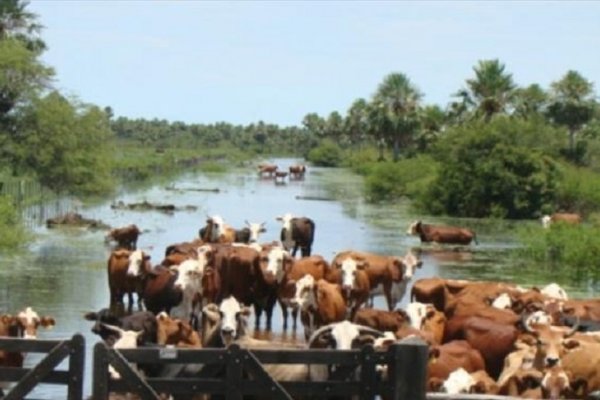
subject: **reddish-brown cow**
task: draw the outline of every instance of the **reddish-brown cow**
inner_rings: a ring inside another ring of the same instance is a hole
[[[442,226],[425,224],[420,221],[416,221],[410,225],[407,233],[411,235],[416,235],[420,237],[421,242],[427,243],[432,242],[443,244],[456,244],[467,245],[474,241],[477,245],[477,240],[475,232],[465,228],[449,226]]]

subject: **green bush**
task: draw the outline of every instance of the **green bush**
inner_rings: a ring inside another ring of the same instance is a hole
[[[438,143],[433,155],[440,165],[438,174],[426,192],[419,200],[421,207],[432,214],[446,214],[464,217],[529,218],[536,216],[549,207],[554,199],[557,177],[556,164],[539,149],[531,146],[519,146],[530,127],[527,122],[499,118],[487,123],[475,122],[451,129]]]
[[[588,169],[574,166],[565,163],[560,165],[560,179],[557,187],[556,202],[553,211],[565,210],[566,211],[574,211],[586,214],[599,209],[600,205],[600,175]]]
[[[368,200],[376,202],[377,201],[393,200],[404,196],[412,198],[421,196],[428,186],[433,176],[435,176],[436,163],[428,156],[422,156],[401,160],[397,162],[386,162],[372,163],[368,164],[368,174],[365,180],[365,189]]]
[[[0,196],[0,250],[15,250],[25,245],[29,238],[23,225],[19,214],[8,197],[4,196]]]
[[[575,226],[562,223],[554,223],[550,229],[545,229],[540,226],[530,226],[521,228],[518,233],[523,246],[518,252],[522,256],[554,267],[569,268],[576,275],[591,277],[597,279],[600,274],[600,226],[585,224]]]
[[[343,158],[343,152],[341,148],[335,143],[328,140],[324,140],[319,146],[309,151],[307,158],[313,165],[327,167],[336,167],[340,166]]]

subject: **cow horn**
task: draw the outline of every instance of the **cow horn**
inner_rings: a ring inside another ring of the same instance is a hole
[[[376,337],[383,337],[384,333],[376,329],[366,326],[362,325],[358,325],[359,333],[362,335],[366,334],[368,335],[372,335]]]
[[[574,324],[573,325],[571,330],[566,333],[564,337],[569,337],[576,333],[578,329],[580,324],[580,320],[579,316],[576,316],[576,319]]]
[[[309,349],[313,344],[313,342],[317,340],[318,337],[328,331],[330,331],[334,328],[330,325],[327,325],[320,328],[313,332],[310,338],[309,337],[308,345]]]
[[[123,329],[117,326],[104,323],[101,323],[102,326],[110,330],[120,334],[121,334],[121,336],[124,331]]]
[[[532,329],[531,326],[529,326],[528,320],[531,315],[530,313],[523,313],[521,319],[521,324],[524,330],[529,333],[536,335],[538,334],[538,332]]]
[[[212,322],[215,323],[219,321],[220,317],[219,310],[218,306],[214,303],[211,303],[207,305],[202,309],[202,313]]]

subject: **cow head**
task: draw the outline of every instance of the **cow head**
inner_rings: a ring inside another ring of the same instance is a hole
[[[206,222],[208,227],[210,231],[210,235],[208,239],[211,242],[216,242],[221,236],[224,232],[225,226],[224,220],[221,216],[217,215],[212,215],[214,216],[209,217]]]
[[[150,256],[145,254],[142,250],[136,250],[131,252],[129,256],[129,263],[127,271],[127,275],[133,277],[138,277],[143,275],[148,269],[147,262],[149,264]]]
[[[355,281],[358,270],[364,268],[365,264],[364,262],[356,260],[350,257],[343,259],[340,267],[341,271],[341,275],[342,283],[341,281],[342,290],[346,297],[349,298],[350,293],[355,285]]]
[[[179,319],[172,319],[167,313],[163,311],[156,316],[157,326],[157,344],[162,345],[178,345],[183,344],[200,346],[201,341],[197,332],[193,330],[189,323],[186,322]]]
[[[504,292],[497,296],[491,303],[491,307],[493,307],[499,309],[512,309],[513,302],[511,297],[508,293]]]
[[[403,272],[403,280],[411,280],[417,268],[420,268],[422,265],[422,261],[420,260],[409,250],[402,260]]]
[[[124,330],[117,326],[102,324],[105,328],[114,332],[118,334],[119,338],[114,342],[113,348],[118,349],[130,349],[138,347],[138,340],[144,332],[143,330],[140,331]],[[112,365],[109,365],[109,373],[113,379],[120,379],[120,374],[116,371]]]
[[[290,265],[293,261],[291,257],[287,251],[281,247],[278,246],[271,248],[265,256],[261,258],[261,262],[264,266],[264,272],[269,275],[275,279],[277,283],[281,283],[287,269],[286,266]]]
[[[256,243],[258,240],[260,234],[266,232],[265,224],[267,224],[265,222],[259,223],[250,223],[246,220],[245,222],[250,232],[249,242],[252,243]]]
[[[450,394],[470,393],[471,389],[475,384],[475,381],[471,375],[467,371],[462,368],[459,368],[451,373],[441,386],[441,391]]]
[[[220,324],[220,333],[223,343],[227,346],[237,339],[238,339],[246,333],[247,318],[251,313],[250,308],[242,305],[232,296],[230,296],[223,300],[219,306]]]
[[[202,294],[202,285],[201,285],[204,268],[198,260],[186,260],[178,266],[171,266],[173,270],[178,272],[177,277],[173,285],[184,292]]]
[[[563,300],[568,300],[568,296],[565,290],[556,283],[550,283],[540,290],[540,293],[552,299]]]
[[[574,334],[577,330],[579,323],[576,323],[570,330],[563,327],[554,326],[545,324],[534,324],[530,325],[526,322],[523,322],[524,329],[535,336],[536,342],[536,347],[535,364],[536,368],[549,367],[560,364],[560,359],[566,349],[564,344],[565,340]]]
[[[30,307],[28,307],[17,315],[15,320],[18,331],[18,336],[27,339],[37,339],[37,330],[40,325],[46,328],[50,328],[54,326],[55,322],[54,318],[48,316],[40,317],[37,312]]]
[[[316,308],[317,304],[315,293],[315,280],[313,276],[308,274],[299,279],[295,284],[295,295],[290,302],[293,307],[297,307],[301,309],[305,310],[312,306],[312,307]]]
[[[320,328],[312,334],[309,340],[309,349],[314,347],[323,348],[325,347],[340,350],[347,350],[360,347],[368,343],[373,344],[376,339],[384,336],[383,332],[376,330],[372,328],[352,323],[348,321],[341,321],[343,322],[334,323]]]
[[[421,229],[421,221],[419,220],[410,224],[408,229],[407,230],[407,234],[410,235],[419,235],[419,233]]]
[[[409,317],[411,326],[415,329],[420,330],[422,327],[426,319],[433,317],[435,313],[435,309],[432,304],[428,304],[417,302],[410,302],[406,307],[406,313]]]

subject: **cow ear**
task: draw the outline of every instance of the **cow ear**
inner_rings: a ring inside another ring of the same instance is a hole
[[[578,340],[574,339],[567,339],[563,341],[563,345],[565,349],[570,350],[574,349],[580,346],[580,342]]]
[[[143,260],[145,261],[149,261],[151,258],[152,257],[148,254],[143,253],[145,254],[144,255]]]
[[[430,362],[434,362],[438,359],[440,355],[440,351],[439,348],[435,347],[430,347],[429,352],[429,360]]]
[[[47,316],[45,316],[41,318],[40,323],[43,327],[48,328],[50,328],[54,326],[55,324],[55,320],[53,317]]]
[[[12,325],[10,324],[14,323],[15,317],[9,314],[4,314],[0,319],[4,325]]]
[[[250,307],[244,306],[241,310],[241,315],[246,316],[244,317],[248,317],[250,316],[252,312]]]

